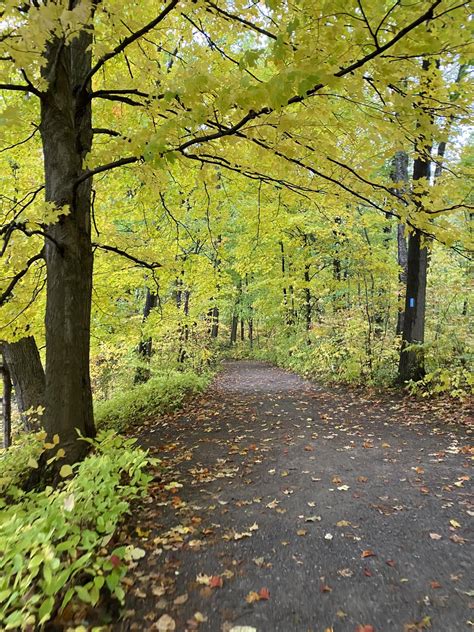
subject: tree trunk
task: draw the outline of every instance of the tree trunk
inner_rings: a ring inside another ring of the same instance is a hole
[[[3,357],[3,363],[0,367],[2,375],[3,381],[2,411],[3,421],[3,448],[8,449],[11,444],[11,394],[12,386],[9,369]]]
[[[305,264],[304,277],[305,284],[304,291],[305,299],[304,299],[306,330],[310,331],[311,327],[312,317],[312,308],[311,301],[312,301],[310,285],[310,264]]]
[[[408,182],[409,178],[408,173],[408,163],[409,161],[407,152],[403,151],[398,151],[393,158],[391,166],[390,177],[394,185],[393,190],[400,195],[402,195],[407,192]],[[404,226],[403,224],[398,224],[397,229],[397,259],[399,267],[399,283],[402,288],[406,287],[407,271],[407,245]],[[396,334],[399,335],[403,332],[404,314],[404,310],[399,307],[397,321]],[[399,294],[399,301],[402,299]]]
[[[398,377],[401,382],[412,380],[416,381],[424,378],[425,370],[423,348],[407,350],[407,347],[416,343],[422,345],[424,341],[427,275],[428,267],[428,251],[426,245],[422,245],[423,235],[417,228],[409,235],[407,269],[407,279],[404,320],[398,373]],[[427,139],[421,131],[415,145],[415,152],[416,156],[413,166],[413,184],[423,180],[426,187],[429,184],[432,146],[432,141]],[[422,107],[426,92],[423,89],[420,93],[420,100],[418,112],[420,119],[418,123],[418,128],[422,128],[422,117],[426,117],[430,123],[433,115]],[[427,73],[424,78],[427,88],[431,79],[428,73],[430,66],[430,60],[425,58],[422,63],[422,70]],[[416,208],[421,212],[423,208],[423,193],[414,193],[413,197]]]
[[[150,378],[150,374],[149,361],[152,354],[152,338],[150,337],[141,340],[138,346],[137,353],[142,364],[138,366],[135,374],[134,381],[135,384],[144,383]],[[145,323],[153,308],[156,307],[157,301],[157,295],[153,292],[152,292],[147,288],[142,322]]]
[[[423,349],[406,350],[407,346],[416,343],[422,344],[424,340],[426,293],[427,267],[427,248],[421,246],[422,234],[416,229],[409,237],[407,275],[407,282],[404,323],[399,366],[399,377],[401,381],[416,380],[422,379],[425,374]]]
[[[240,336],[242,343],[245,339],[245,333],[244,324],[244,320],[245,319],[241,318],[240,323]]]
[[[238,315],[233,313],[231,325],[230,340],[230,344],[233,345],[235,344],[237,340],[238,320]]]
[[[408,252],[405,234],[405,228],[403,224],[398,224],[397,229],[397,253],[399,269],[399,282],[401,287],[406,287],[407,277]],[[397,319],[396,335],[401,335],[403,330],[405,313],[403,309],[399,307]],[[399,296],[399,300],[401,300],[401,296]]]
[[[31,335],[12,343],[4,342],[0,344],[0,349],[3,356],[4,362],[8,369],[12,380],[15,394],[15,400],[24,423],[25,429],[29,431],[38,428],[41,416],[38,412],[38,407],[44,407],[45,399],[45,376],[38,349],[35,340]]]
[[[219,321],[219,309],[216,305],[210,312],[212,321],[211,328],[211,338],[215,339],[216,338],[218,337]]]
[[[187,343],[189,339],[189,326],[187,320],[189,313],[189,309],[190,291],[185,289],[184,294],[184,304],[183,308],[186,321],[180,329],[180,346],[178,354],[178,363],[183,364],[187,356]]]
[[[62,213],[57,222],[48,226],[45,253],[47,272],[46,333],[46,362],[45,427],[49,437],[58,433],[61,447],[66,451],[65,461],[72,462],[81,459],[87,451],[87,443],[78,440],[76,429],[87,437],[95,436],[89,366],[90,326],[93,257],[91,243],[90,217],[91,205],[91,177],[78,182],[84,174],[83,162],[92,145],[91,105],[88,90],[79,90],[91,67],[91,54],[92,34],[83,30],[69,45],[55,38],[49,45],[46,53],[47,63],[42,72],[49,85],[41,98],[41,121],[40,130],[43,144],[46,200]]]

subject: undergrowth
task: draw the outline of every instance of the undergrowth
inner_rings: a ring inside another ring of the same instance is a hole
[[[95,419],[97,428],[113,428],[119,431],[138,425],[142,420],[152,415],[159,415],[179,408],[187,396],[196,394],[204,390],[210,381],[211,373],[198,374],[193,372],[184,372],[173,371],[153,377],[145,383],[137,385],[123,392],[115,394],[110,400],[98,402],[95,407]]]
[[[113,547],[112,542],[119,522],[127,512],[131,500],[145,494],[151,476],[146,472],[151,461],[146,452],[134,445],[135,439],[125,439],[112,432],[101,432],[92,443],[92,451],[85,460],[73,466],[74,477],[60,482],[56,488],[48,487],[40,491],[23,492],[16,484],[15,477],[3,482],[3,497],[0,501],[0,627],[5,630],[18,629],[37,629],[63,609],[73,599],[77,599],[94,607],[104,589],[122,602],[125,594],[121,581],[127,570],[127,562],[143,555],[139,549],[125,546]],[[37,446],[32,452],[30,444],[25,449],[32,460],[43,451],[38,437]],[[0,459],[0,467],[19,455],[21,447]]]

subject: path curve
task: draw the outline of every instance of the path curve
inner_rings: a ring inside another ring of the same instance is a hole
[[[261,632],[354,632],[358,626],[372,626],[375,632],[413,632],[426,629],[449,632],[471,629],[473,593],[470,579],[468,526],[471,521],[468,438],[465,432],[452,429],[439,418],[428,416],[424,408],[397,397],[378,400],[364,399],[354,391],[319,387],[290,373],[262,363],[243,361],[227,363],[207,393],[178,413],[148,425],[139,439],[170,466],[163,479],[153,484],[150,499],[134,511],[129,527],[132,543],[147,551],[134,572],[126,606],[126,618],[115,626],[116,630],[160,630],[170,616],[177,631],[228,632],[237,626],[249,626]]]

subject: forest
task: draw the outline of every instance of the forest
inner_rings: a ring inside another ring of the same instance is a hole
[[[464,629],[470,624],[466,529],[474,510],[467,497],[473,448],[468,416],[472,400],[473,164],[473,44],[471,3],[458,0],[162,0],[1,0],[0,5],[0,344],[2,383],[0,470],[0,630],[133,630],[235,632],[375,632]],[[371,599],[350,591],[359,574],[366,583],[372,576]],[[422,561],[412,570],[404,544]],[[315,599],[302,599],[310,586]]]

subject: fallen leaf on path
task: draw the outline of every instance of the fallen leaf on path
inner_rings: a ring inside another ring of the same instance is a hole
[[[188,598],[188,594],[186,593],[183,594],[175,598],[173,602],[174,605],[182,605],[187,602]]]
[[[229,632],[257,632],[257,629],[253,627],[249,626],[235,626],[231,628]]]
[[[404,632],[417,632],[425,630],[431,628],[431,616],[425,616],[420,622],[416,622],[405,624],[404,628]]]
[[[195,612],[193,616],[196,621],[200,623],[206,622],[207,621],[207,617],[200,612],[198,611],[196,612]]]
[[[320,591],[323,593],[328,593],[332,592],[333,589],[328,585],[327,584],[323,584],[322,586],[321,584]]]
[[[296,532],[298,536],[305,536],[307,533],[307,531],[303,529],[298,529],[300,530],[296,530],[298,531]]]
[[[281,501],[277,501],[275,498],[274,500],[267,504],[266,507],[271,509],[275,509],[279,503]]]
[[[333,535],[330,533],[326,533],[324,537],[324,539],[328,540],[332,540],[333,539]]]
[[[437,533],[430,533],[430,538],[433,540],[438,540],[442,539],[442,535],[441,535]]]
[[[360,625],[360,623],[357,627],[355,632],[375,632],[375,628],[371,625]]]
[[[176,629],[176,624],[174,620],[169,615],[165,614],[160,617],[156,623],[158,632],[174,632]]]
[[[337,527],[347,527],[351,525],[351,524],[349,521],[345,520],[340,520],[342,521],[338,521],[336,524]]]
[[[454,534],[450,536],[450,540],[455,543],[462,544],[464,544],[466,541],[463,537],[456,534]]]
[[[212,576],[210,579],[209,583],[209,587],[214,588],[221,588],[223,585],[223,580],[221,576]]]
[[[363,572],[366,577],[372,577],[373,575],[372,571],[369,568],[365,567],[364,566]]]
[[[245,601],[250,604],[256,602],[260,600],[260,597],[258,593],[254,591],[250,591],[245,598]]]
[[[461,527],[461,524],[457,521],[453,519],[452,519],[449,521],[452,528],[456,529]]]
[[[366,550],[364,550],[361,555],[361,558],[375,557],[377,555],[372,550],[368,549]]]
[[[270,597],[270,593],[268,589],[263,587],[263,588],[260,589],[258,593],[260,599],[263,600],[268,600]]]
[[[430,585],[432,589],[437,589],[441,588],[441,584],[437,581],[432,581],[431,580]]]

